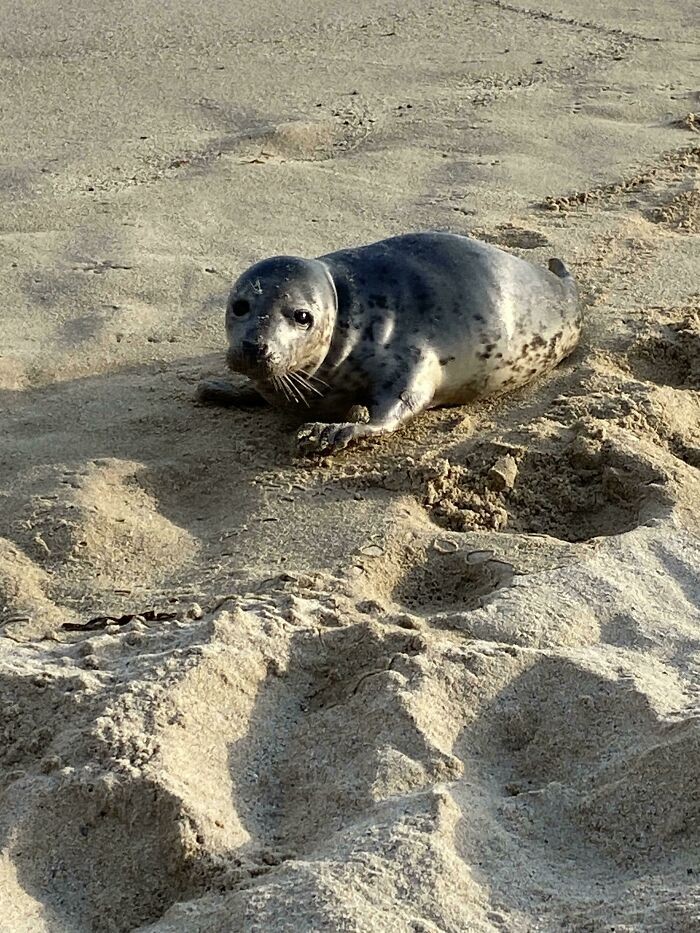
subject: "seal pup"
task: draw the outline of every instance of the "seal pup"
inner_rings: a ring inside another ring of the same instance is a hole
[[[575,281],[561,259],[550,259],[548,271],[489,244],[457,234],[430,232],[403,235],[309,259],[278,255],[253,264],[234,284],[226,306],[227,360],[230,369],[249,378],[247,392],[220,380],[201,383],[196,395],[200,402],[249,405],[255,397],[288,409],[308,409],[313,418],[296,433],[301,453],[325,453],[342,449],[355,439],[392,432],[428,408],[460,404],[519,387],[553,368],[574,349],[580,337],[582,317]]]

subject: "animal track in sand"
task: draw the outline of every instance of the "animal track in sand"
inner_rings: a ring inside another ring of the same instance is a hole
[[[458,531],[478,529],[501,530],[548,535],[573,542],[628,532],[669,501],[662,488],[666,478],[643,460],[615,446],[612,442],[581,435],[557,450],[512,449],[511,454],[518,468],[511,488],[494,487],[492,473],[494,465],[503,455],[503,445],[479,444],[469,452],[464,463],[456,464],[447,462],[425,484],[424,501],[435,521],[442,526]]]
[[[659,326],[653,334],[639,338],[629,351],[628,357],[633,370],[638,377],[658,384],[683,389],[700,389],[700,308],[690,307],[683,313]]]
[[[510,585],[515,571],[510,563],[497,557],[493,550],[469,548],[456,536],[443,535],[436,537],[434,524],[428,520],[419,505],[413,504],[410,509],[411,519],[407,527],[405,508],[399,507],[394,528],[379,545],[371,543],[360,550],[353,569],[362,571],[356,576],[350,574],[345,583],[345,594],[354,604],[358,611],[408,628],[420,628],[420,619],[411,619],[411,615],[430,617],[442,613],[467,613],[482,606],[490,594]],[[420,532],[411,531],[406,538],[406,528],[422,527]],[[373,549],[377,552],[366,557]]]
[[[426,550],[421,556],[414,555],[403,563],[408,569],[393,590],[393,599],[411,611],[426,613],[453,611],[467,611],[480,607],[487,596],[512,582],[513,568],[504,561],[489,559],[489,552],[476,552],[470,562],[470,555],[462,551],[448,553]]]
[[[46,776],[43,785],[26,794],[31,805],[12,828],[9,855],[21,885],[64,924],[101,933],[123,933],[157,918],[187,890],[188,823],[177,800],[160,785],[132,776],[120,776],[114,773],[94,774],[87,769],[76,777]],[[9,790],[12,798],[22,789],[15,785]]]

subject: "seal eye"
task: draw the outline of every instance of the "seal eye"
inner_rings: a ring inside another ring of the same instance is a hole
[[[297,324],[301,325],[300,326],[308,328],[312,322],[312,316],[309,311],[303,310],[294,310],[294,318]]]
[[[248,301],[243,299],[238,299],[232,303],[230,311],[234,316],[241,317],[247,314],[250,310],[250,305]]]

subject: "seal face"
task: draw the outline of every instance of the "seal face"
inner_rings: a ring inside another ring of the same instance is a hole
[[[561,260],[551,259],[547,271],[493,246],[462,236],[443,233],[421,233],[400,236],[308,260],[289,256],[272,257],[250,267],[235,283],[227,304],[228,363],[232,370],[247,375],[256,391],[270,403],[298,409],[308,407],[319,420],[306,423],[297,434],[298,448],[307,453],[337,451],[358,437],[391,432],[429,407],[462,404],[484,395],[501,393],[526,383],[551,369],[575,348],[581,331],[581,309],[573,278]],[[204,383],[199,399],[223,403],[221,382],[210,393]],[[348,414],[361,406],[363,418]]]
[[[284,256],[265,259],[249,268],[237,281],[228,299],[226,313],[226,328],[229,344],[227,359],[230,368],[248,376],[263,395],[279,395],[298,403],[303,401],[302,388],[306,386],[305,393],[320,394],[320,390],[310,390],[309,372],[319,368],[328,352],[336,319],[337,301],[333,282],[326,267],[318,261]]]

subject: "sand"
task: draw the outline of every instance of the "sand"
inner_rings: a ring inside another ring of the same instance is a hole
[[[0,735],[0,926],[7,931],[414,931],[700,931],[700,66],[697,4],[543,1],[537,9],[501,0],[421,2],[134,2],[122,7],[1,0],[0,69]],[[199,379],[224,373],[223,301],[232,279],[251,261],[276,252],[316,253],[426,227],[475,234],[540,264],[558,255],[573,267],[587,304],[584,342],[552,376],[508,398],[427,415],[395,436],[313,465],[293,459],[290,420],[272,411],[211,410],[191,401]]]

